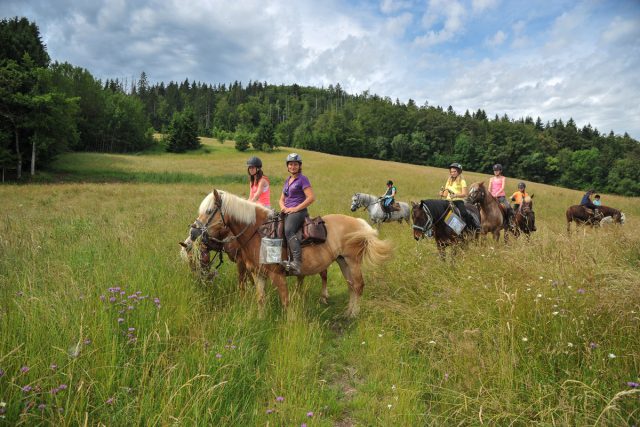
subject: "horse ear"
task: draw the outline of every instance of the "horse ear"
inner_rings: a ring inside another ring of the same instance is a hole
[[[530,197],[532,200],[535,194],[533,194],[530,196]]]
[[[184,247],[185,248],[189,247],[183,242],[178,242],[180,246]]]
[[[215,189],[213,190],[214,198],[216,205],[220,206],[221,204],[221,197],[217,190]]]
[[[414,202],[412,201],[410,202],[413,208],[414,207],[418,205]]]

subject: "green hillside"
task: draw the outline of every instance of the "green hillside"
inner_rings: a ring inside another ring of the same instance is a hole
[[[235,266],[226,260],[213,282],[201,282],[180,259],[178,242],[184,239],[202,198],[215,187],[247,197],[245,160],[254,152],[239,153],[231,145],[203,138],[204,148],[193,154],[152,153],[137,155],[77,153],[60,156],[41,184],[0,186],[0,416],[0,424],[111,425],[420,425],[485,424],[632,425],[640,422],[640,344],[637,337],[640,329],[640,199],[602,194],[604,204],[624,210],[626,225],[566,234],[565,207],[580,202],[581,192],[527,182],[527,189],[533,194],[538,230],[530,240],[481,241],[440,262],[433,240],[414,241],[409,224],[383,224],[379,236],[394,242],[394,259],[384,265],[367,269],[360,315],[354,321],[344,318],[349,293],[336,264],[329,271],[329,305],[319,304],[320,278],[309,277],[301,289],[290,278],[291,306],[283,312],[276,291],[269,286],[266,308],[261,315],[251,286],[243,295],[237,288]],[[349,212],[350,198],[356,191],[382,195],[387,179],[395,181],[401,202],[434,198],[447,177],[447,170],[406,164],[343,157],[298,150],[317,197],[310,214],[341,213],[365,218],[366,212]],[[272,184],[272,203],[274,207],[286,174],[284,149],[259,155]],[[467,183],[488,179],[487,175],[465,173]],[[507,191],[515,191],[517,180],[507,178]]]

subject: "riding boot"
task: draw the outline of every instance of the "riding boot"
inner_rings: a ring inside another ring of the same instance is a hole
[[[295,236],[288,240],[288,245],[291,256],[291,261],[284,261],[280,264],[286,269],[286,271],[293,275],[300,275],[301,265],[301,246],[300,242],[296,236]]]

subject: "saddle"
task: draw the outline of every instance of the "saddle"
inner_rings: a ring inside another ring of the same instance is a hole
[[[379,203],[384,213],[385,212],[390,213],[396,211],[401,211],[401,208],[399,202],[395,201],[390,205],[387,208],[384,204],[382,199]]]
[[[313,218],[306,216],[302,227],[297,231],[296,235],[302,246],[321,243],[325,243],[327,236],[327,232],[324,220],[320,216]],[[284,230],[285,214],[281,212],[276,212],[269,216],[265,222],[258,228],[258,234],[262,237],[274,239],[283,239],[283,247],[287,247]]]

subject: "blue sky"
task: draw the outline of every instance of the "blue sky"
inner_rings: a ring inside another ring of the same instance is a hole
[[[580,127],[589,123],[603,132],[627,133],[640,140],[640,1],[560,1],[451,0],[311,1],[239,0],[231,2],[204,0],[93,0],[89,2],[74,0],[0,0],[3,17],[25,16],[38,24],[52,59],[86,68],[97,78],[137,79],[143,69],[152,82],[194,80],[213,84],[255,80],[272,83],[326,86],[338,83],[351,94],[367,91],[406,102],[410,98],[419,104],[451,106],[459,113],[484,109],[489,116],[540,117],[545,121],[573,118]]]

